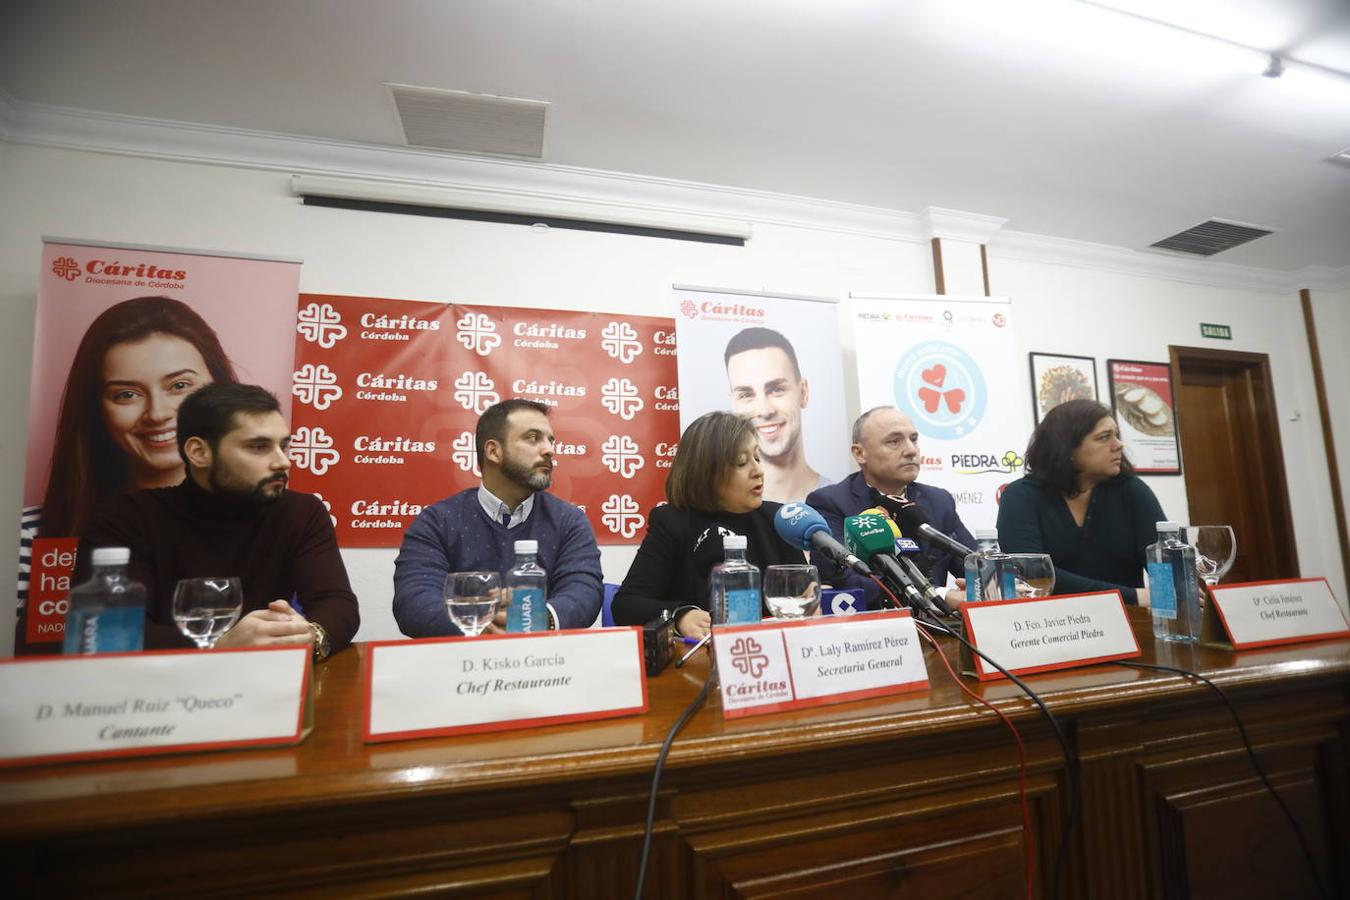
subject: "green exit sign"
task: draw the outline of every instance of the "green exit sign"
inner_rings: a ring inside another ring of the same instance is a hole
[[[1231,327],[1227,325],[1208,323],[1200,323],[1201,337],[1206,338],[1226,340],[1232,340],[1232,336]]]

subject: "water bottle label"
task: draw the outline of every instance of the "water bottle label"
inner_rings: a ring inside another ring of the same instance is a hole
[[[966,602],[977,602],[981,599],[979,595],[979,575],[967,569],[966,580]]]
[[[125,652],[135,652],[143,649],[144,609],[140,607],[120,607],[73,612],[67,624],[65,652],[83,654]]]
[[[727,590],[727,624],[736,624],[757,623],[761,621],[761,604],[759,591],[754,589]]]
[[[1177,601],[1173,576],[1173,568],[1169,563],[1149,561],[1147,565],[1149,596],[1149,601],[1153,617],[1158,618],[1177,619]]]
[[[536,630],[535,624],[539,616],[544,614],[544,600],[543,591],[537,589],[515,588],[512,592],[512,601],[508,609],[507,628],[508,632],[532,632]]]

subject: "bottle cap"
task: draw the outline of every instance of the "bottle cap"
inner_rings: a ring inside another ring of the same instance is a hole
[[[744,550],[747,546],[747,538],[742,535],[732,534],[723,536],[723,546],[724,550]]]
[[[517,540],[514,544],[514,549],[517,554],[523,553],[532,554],[537,554],[538,550],[538,544],[537,540]]]
[[[93,549],[92,556],[92,565],[99,566],[124,565],[128,563],[130,558],[130,549],[125,547],[101,547]]]
[[[1178,523],[1170,521],[1160,521],[1156,523],[1156,529],[1160,532],[1172,532],[1179,531],[1180,527]]]
[[[977,529],[975,532],[975,537],[977,541],[997,540],[999,536],[997,529]]]

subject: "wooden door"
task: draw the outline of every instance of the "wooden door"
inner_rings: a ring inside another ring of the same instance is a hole
[[[1268,359],[1266,354],[1171,346],[1170,350],[1190,524],[1227,524],[1233,527],[1237,541],[1237,558],[1231,571],[1223,580],[1228,583],[1298,577],[1299,571]]]

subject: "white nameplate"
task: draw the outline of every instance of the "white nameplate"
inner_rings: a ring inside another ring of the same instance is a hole
[[[172,651],[14,659],[0,663],[0,766],[95,758],[297,743],[305,734],[311,651],[307,645],[294,647]]]
[[[640,627],[525,633],[370,643],[368,648],[365,741],[372,742],[529,727],[642,713],[648,706]]]
[[[1119,591],[1106,592],[1017,600],[966,603],[961,608],[967,640],[1015,675],[1088,665],[1141,655]],[[962,670],[984,680],[1004,677],[999,671],[962,647]]]
[[[907,610],[788,621],[772,621],[759,624],[715,627],[713,642],[725,719],[883,696],[928,688],[928,678],[914,621]]]
[[[1312,641],[1338,637],[1350,637],[1350,625],[1324,578],[1256,582],[1214,587],[1213,592],[1216,609],[1234,648],[1243,649],[1286,643]]]

